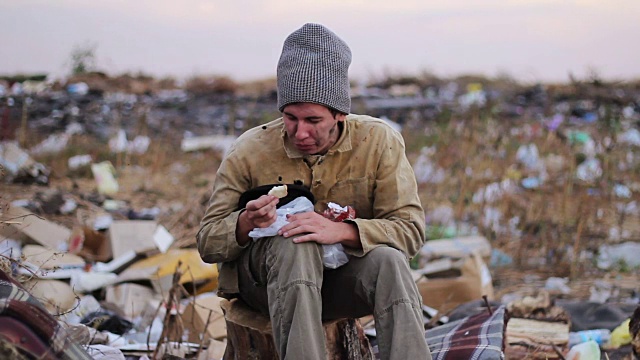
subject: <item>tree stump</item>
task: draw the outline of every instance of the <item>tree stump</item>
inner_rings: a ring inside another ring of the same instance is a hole
[[[277,360],[278,356],[273,338],[270,319],[258,312],[248,307],[245,303],[238,299],[222,300],[220,304],[225,316],[227,328],[227,345],[223,360],[259,359],[264,360]],[[362,327],[357,319],[347,318],[323,323],[325,334],[325,345],[328,360],[370,360],[374,358],[369,342],[363,331]]]

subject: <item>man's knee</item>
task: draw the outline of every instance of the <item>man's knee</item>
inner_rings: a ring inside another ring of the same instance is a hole
[[[371,262],[377,264],[376,289],[381,290],[392,297],[404,297],[408,296],[412,298],[418,294],[408,263],[407,259],[403,253],[391,247],[379,247],[372,250],[367,256],[372,255]]]
[[[291,238],[287,238],[280,236],[276,236],[266,241],[271,241],[267,255],[267,263],[273,265],[280,264],[288,267],[305,266],[309,267],[322,266],[322,261],[323,251],[321,245],[314,242],[294,243]]]
[[[370,251],[366,256],[372,257],[369,260],[377,265],[381,272],[394,271],[392,272],[401,271],[408,271],[408,261],[404,254],[398,250],[387,246],[380,246]]]

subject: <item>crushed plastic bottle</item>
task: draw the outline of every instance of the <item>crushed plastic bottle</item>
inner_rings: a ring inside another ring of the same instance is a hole
[[[575,345],[590,341],[595,341],[599,345],[605,344],[610,341],[611,335],[611,331],[607,329],[596,329],[592,330],[587,330],[576,332],[571,332],[569,335],[569,347],[573,347]]]

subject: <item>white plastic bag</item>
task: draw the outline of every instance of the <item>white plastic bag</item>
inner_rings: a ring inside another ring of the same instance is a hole
[[[310,200],[303,196],[301,196],[284,205],[276,210],[277,220],[267,228],[255,228],[247,234],[255,240],[262,237],[276,236],[279,229],[288,223],[286,215],[313,211],[314,207]]]
[[[254,239],[254,241],[260,238],[273,236],[277,235],[278,230],[288,223],[286,215],[306,212],[314,210],[314,207],[310,200],[305,197],[301,196],[286,204],[276,210],[277,218],[273,224],[266,228],[255,228],[247,234]],[[334,269],[347,263],[349,259],[341,244],[322,245],[324,253],[323,258],[323,263],[325,267]]]
[[[335,269],[347,263],[349,259],[347,255],[344,251],[342,244],[336,243],[337,244],[323,245],[324,254],[323,257],[323,262],[324,266],[331,269]]]

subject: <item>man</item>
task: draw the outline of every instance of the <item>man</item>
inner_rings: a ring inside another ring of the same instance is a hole
[[[229,151],[218,170],[210,203],[197,236],[199,250],[203,261],[220,264],[219,291],[222,296],[239,297],[249,305],[270,316],[277,350],[282,359],[326,359],[322,320],[374,314],[381,359],[431,359],[424,335],[420,296],[408,268],[408,258],[415,255],[424,242],[424,215],[417,192],[415,176],[404,152],[402,136],[380,120],[360,115],[350,115],[348,68],[351,61],[351,50],[339,37],[322,25],[306,24],[286,38],[277,69],[278,105],[283,117],[242,134]],[[267,184],[297,184],[309,189],[316,201],[315,211],[290,215],[276,236],[252,240],[248,234],[253,228],[265,228],[275,222],[279,198],[265,194],[238,206],[241,195]],[[345,265],[333,270],[323,268],[323,244],[342,244],[350,259]],[[321,215],[329,202],[355,208],[357,219],[334,223]]]

